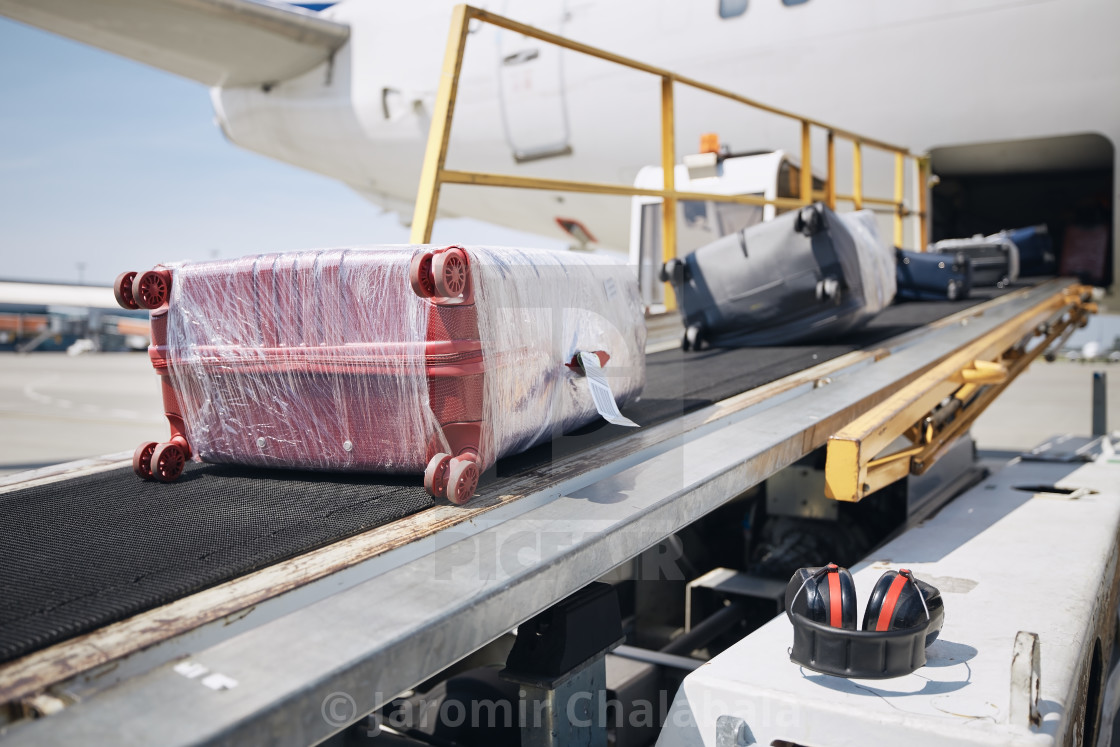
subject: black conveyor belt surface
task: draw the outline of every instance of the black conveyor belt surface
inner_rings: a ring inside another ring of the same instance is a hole
[[[195,464],[174,484],[144,483],[128,467],[0,494],[0,663],[294,556],[415,513],[432,505],[418,478],[260,470]],[[650,426],[931,322],[996,295],[986,289],[968,301],[905,304],[889,307],[861,331],[828,345],[711,350],[695,353],[668,351],[648,355],[648,381],[642,400],[625,413],[638,423]],[[508,476],[629,433],[628,429],[601,423],[498,463],[497,476]]]

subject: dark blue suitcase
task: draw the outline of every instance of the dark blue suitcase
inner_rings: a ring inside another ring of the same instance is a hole
[[[950,254],[934,253],[923,253],[898,249],[897,286],[896,298],[921,301],[942,300],[955,300],[968,298],[972,285],[972,261],[963,253]]]
[[[1003,231],[999,234],[1005,236],[1015,244],[1019,251],[1020,276],[1052,275],[1057,272],[1057,256],[1054,250],[1052,238],[1046,225],[1039,225]]]

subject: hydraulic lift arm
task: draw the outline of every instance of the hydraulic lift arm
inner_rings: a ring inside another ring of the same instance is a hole
[[[937,365],[829,438],[825,474],[827,496],[836,500],[855,502],[908,475],[924,473],[945,451],[1034,359],[1086,323],[1088,314],[1096,312],[1088,287],[1072,285],[1049,297],[949,355]],[[906,438],[908,446],[883,454],[898,438]]]

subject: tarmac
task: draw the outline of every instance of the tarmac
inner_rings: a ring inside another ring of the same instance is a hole
[[[133,450],[140,442],[164,440],[169,432],[162,411],[159,382],[145,353],[111,353],[74,356],[45,352],[28,354],[0,353],[0,476],[69,461]],[[1059,434],[1090,435],[1092,374],[1099,369],[1108,375],[1108,424],[1111,429],[1120,428],[1120,364],[1037,361],[977,420],[972,432],[980,450],[1017,453]]]

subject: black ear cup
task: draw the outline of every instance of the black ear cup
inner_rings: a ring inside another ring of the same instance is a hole
[[[929,621],[925,645],[930,645],[937,637],[944,622],[944,607],[939,590],[923,581],[909,577],[909,572],[904,569],[900,571],[887,571],[878,580],[869,598],[862,627],[866,631],[881,631],[907,629],[926,625],[928,616]]]
[[[857,604],[855,586],[849,571],[831,564],[825,567],[802,568],[795,572],[787,586],[785,600],[787,610],[804,616],[815,622],[839,628],[856,630]]]
[[[892,629],[891,624],[893,620],[896,604],[884,605],[896,578],[900,578],[905,583],[905,578],[900,577],[897,571],[890,570],[883,573],[873,588],[868,601],[862,626],[864,631],[887,630]]]

